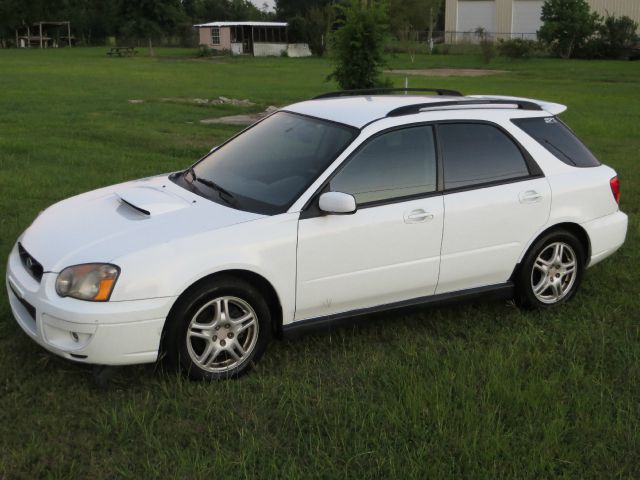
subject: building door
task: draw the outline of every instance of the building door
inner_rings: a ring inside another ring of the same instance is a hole
[[[512,25],[512,37],[525,39],[536,40],[537,36],[536,32],[540,29],[543,23],[541,19],[543,0],[517,0],[513,2]]]
[[[460,0],[458,3],[457,22],[456,26],[457,34],[457,40],[463,40],[474,42],[481,40],[475,33],[478,28],[482,28],[486,34],[494,34],[497,30],[497,19],[496,2],[493,0]]]
[[[247,26],[243,26],[243,54],[253,55],[253,27]]]

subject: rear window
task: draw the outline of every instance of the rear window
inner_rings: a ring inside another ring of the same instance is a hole
[[[575,135],[568,127],[555,117],[540,117],[536,118],[513,119],[513,123],[523,130],[537,141],[551,153],[560,160],[569,165],[579,167],[595,167],[600,165],[599,161]]]

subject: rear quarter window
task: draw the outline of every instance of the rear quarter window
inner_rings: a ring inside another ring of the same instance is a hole
[[[582,168],[599,166],[600,162],[566,125],[558,119],[554,117],[539,117],[535,118],[512,119],[512,122],[532,137],[553,155],[566,164],[573,166]]]

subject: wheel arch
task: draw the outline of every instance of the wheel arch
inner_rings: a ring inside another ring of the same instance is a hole
[[[215,281],[218,277],[229,276],[243,280],[259,290],[264,297],[271,313],[273,334],[279,338],[282,332],[283,316],[280,298],[274,286],[263,276],[252,271],[243,269],[229,269],[215,272],[205,276],[199,279],[184,289],[174,302],[167,316],[167,320],[172,315],[176,308],[179,308],[182,300],[193,290],[208,282]],[[165,344],[168,335],[166,335],[169,322],[165,321],[161,337],[160,347],[161,352],[166,351]]]
[[[514,280],[518,272],[523,260],[528,254],[535,243],[543,236],[555,231],[567,231],[575,235],[579,240],[585,252],[585,266],[588,266],[591,255],[591,242],[587,232],[580,224],[573,222],[561,222],[548,227],[533,237],[521,254],[511,276],[511,280]]]

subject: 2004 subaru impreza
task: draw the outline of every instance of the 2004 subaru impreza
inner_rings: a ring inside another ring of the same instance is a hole
[[[585,268],[609,256],[624,243],[628,218],[618,209],[619,185],[615,171],[601,164],[556,116],[566,108],[559,104],[508,97],[466,97],[454,91],[438,90],[434,96],[342,92],[289,106],[242,132],[184,171],[100,189],[57,203],[43,212],[21,236],[9,256],[7,284],[12,312],[25,333],[49,351],[79,362],[112,365],[154,362],[163,351],[193,378],[222,378],[241,374],[260,358],[271,336],[327,324],[365,312],[482,294],[513,295],[523,305],[546,308],[569,300],[578,290]]]

